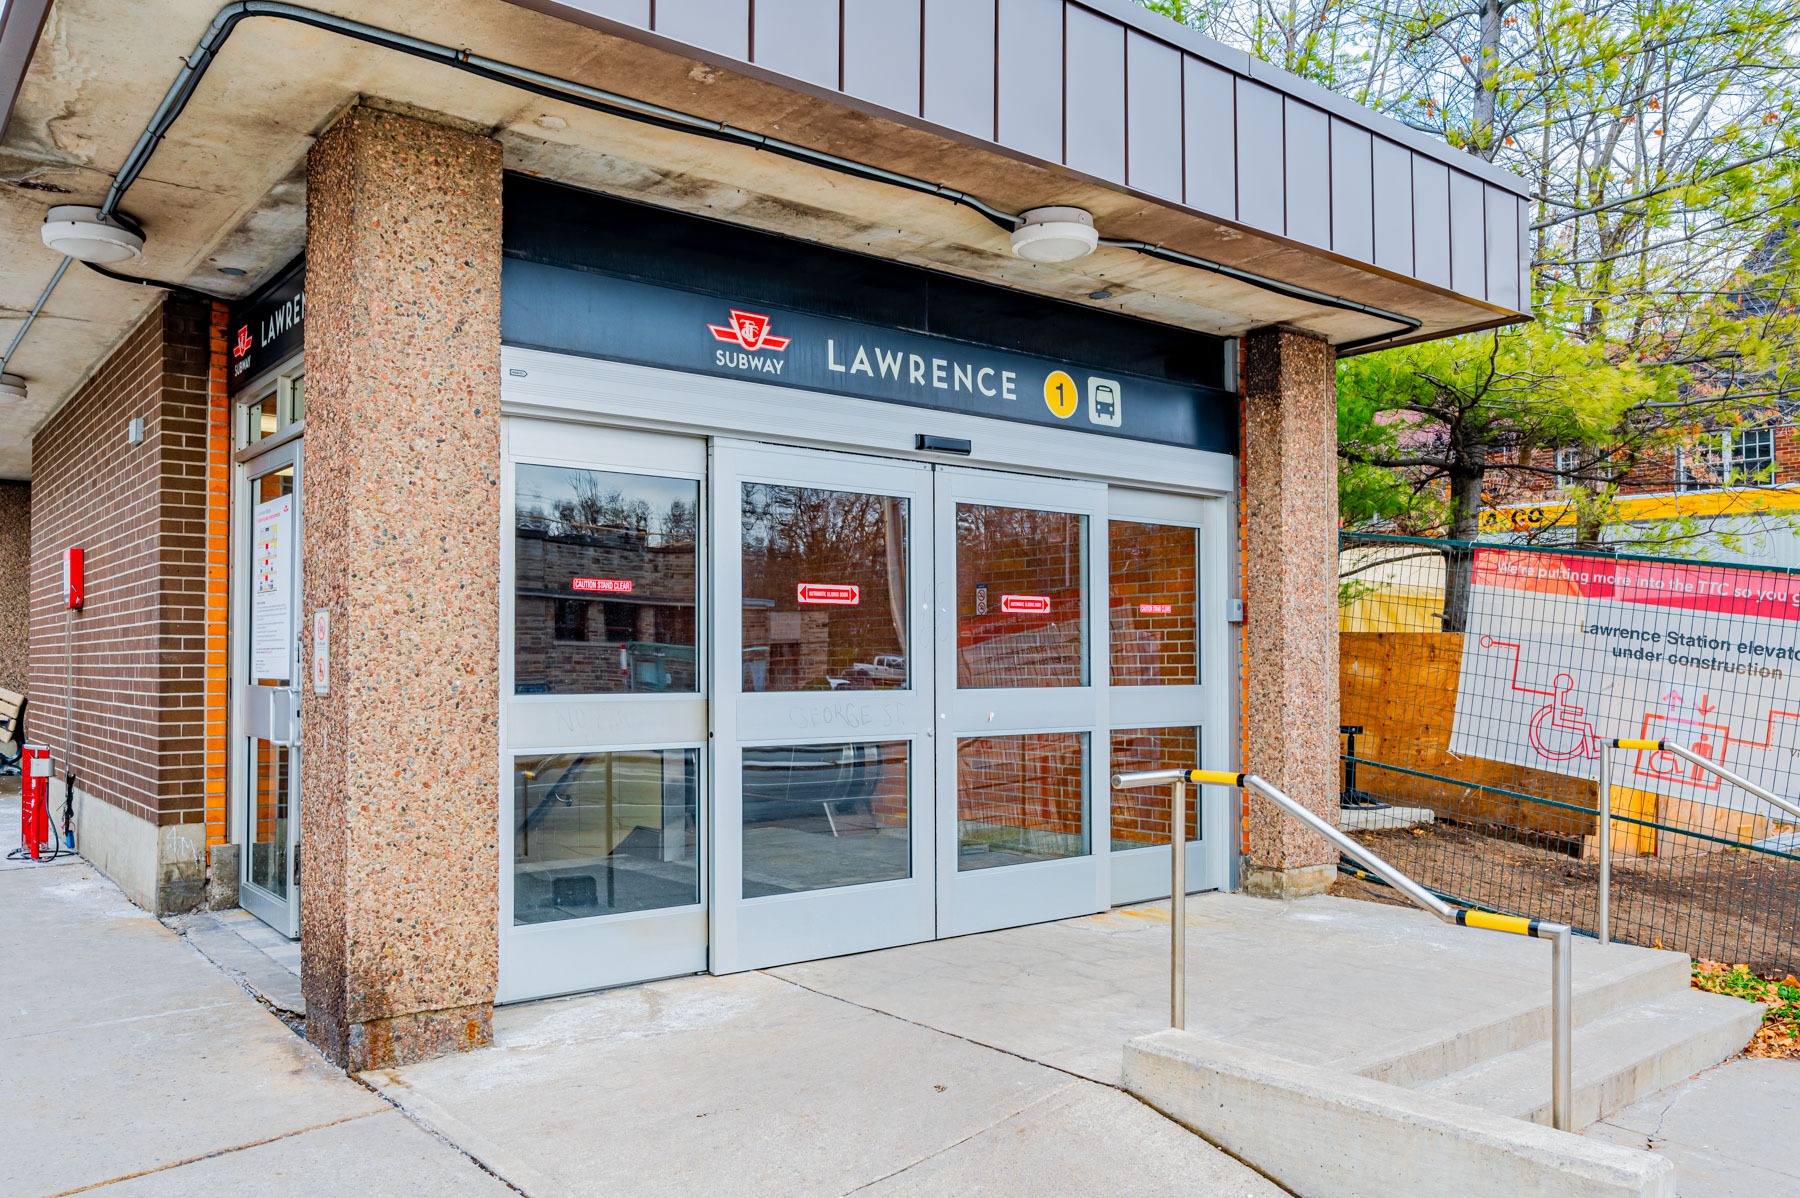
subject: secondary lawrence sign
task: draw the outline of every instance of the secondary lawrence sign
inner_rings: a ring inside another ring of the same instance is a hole
[[[1602,741],[1614,737],[1676,740],[1780,794],[1800,793],[1800,577],[1703,564],[1617,562],[1603,558],[1482,550],[1476,551],[1470,613],[1465,635],[1450,752],[1591,778]],[[1666,753],[1629,753],[1616,756],[1615,779],[1622,786],[1773,816],[1774,810]]]

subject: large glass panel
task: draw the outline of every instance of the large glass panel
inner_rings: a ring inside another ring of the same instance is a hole
[[[908,684],[907,499],[865,493],[747,482],[742,488],[743,688],[745,692],[905,688]]]
[[[696,650],[697,548],[699,529],[699,483],[694,480],[519,463],[515,473],[515,693],[523,694],[695,693],[698,689]]]
[[[288,893],[289,747],[258,739],[248,741],[247,771],[250,809],[249,878],[257,887],[284,899]]]
[[[1086,517],[1069,513],[958,503],[956,513],[957,686],[964,689],[1077,686],[1086,685],[1085,564]]]
[[[698,752],[697,748],[550,755],[515,759],[514,923],[531,924],[699,903]]]
[[[1034,734],[965,738],[957,743],[958,869],[971,870],[1085,855],[1088,851],[1087,793],[1085,765],[1086,733],[1042,733]]]
[[[1110,679],[1113,685],[1197,684],[1200,679],[1198,640],[1198,531],[1191,527],[1112,520],[1109,545],[1111,653]]]
[[[908,746],[907,741],[749,747],[742,749],[743,894],[746,898],[891,880],[910,877]]]
[[[1111,733],[1111,774],[1175,768],[1199,769],[1199,729],[1192,726],[1118,730]],[[1170,844],[1170,790],[1166,785],[1152,788],[1116,789],[1111,790],[1111,847],[1114,852]],[[1199,788],[1190,786],[1187,795],[1187,840],[1200,840]]]

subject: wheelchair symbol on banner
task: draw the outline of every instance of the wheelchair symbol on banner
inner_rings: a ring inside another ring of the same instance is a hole
[[[1536,709],[1530,721],[1528,735],[1531,746],[1538,755],[1548,761],[1563,762],[1579,759],[1597,759],[1600,753],[1600,738],[1585,715],[1585,709],[1568,702],[1576,683],[1569,673],[1558,673],[1551,690],[1519,685],[1518,676],[1520,645],[1483,636],[1479,642],[1482,648],[1507,648],[1513,650],[1514,659],[1511,687],[1515,692],[1547,697],[1549,701]]]

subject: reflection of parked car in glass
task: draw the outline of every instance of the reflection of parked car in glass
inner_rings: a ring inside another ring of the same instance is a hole
[[[838,816],[856,813],[874,821],[871,799],[881,780],[882,768],[879,747],[869,743],[744,748],[741,780],[744,826],[781,821],[815,819],[824,813],[835,836]]]

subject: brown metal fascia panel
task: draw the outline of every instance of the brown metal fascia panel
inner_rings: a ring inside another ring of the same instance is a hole
[[[1172,20],[1146,10],[1132,0],[1067,0],[1069,6],[1104,18],[1333,115],[1432,159],[1522,196],[1530,194],[1528,182],[1513,173],[1454,148],[1404,124],[1363,107],[1319,85],[1226,46]],[[507,0],[515,5],[713,62],[783,85],[813,91],[813,86],[756,65],[754,50],[746,61],[661,35],[649,24],[624,15],[626,9],[654,11],[654,6],[630,6],[591,0],[584,6],[560,0]],[[925,0],[911,0],[922,8]]]
[[[8,0],[0,14],[0,135],[4,133],[45,23],[51,0]]]
[[[1338,357],[1350,357],[1373,352],[1431,341],[1531,323],[1533,318],[1526,315],[1508,315],[1490,320],[1447,329],[1438,329],[1405,336],[1355,349],[1345,353],[1340,353]]]
[[[1524,200],[1524,181],[1476,157],[1463,154],[1296,77],[1267,66],[1124,0],[1012,0],[1012,4],[1044,3],[1047,13],[1078,10],[1146,33],[1224,69],[1244,86],[1269,91],[1278,104],[1289,94],[1354,126],[1375,131],[1391,151],[1404,155],[1407,186],[1397,189],[1387,220],[1407,229],[1405,256],[1408,266],[1400,268],[1381,251],[1382,237],[1377,232],[1377,274],[1399,277],[1481,307],[1493,307],[1482,293],[1460,294],[1407,273],[1413,264],[1410,230],[1414,220],[1410,162],[1417,159],[1484,179]],[[1122,177],[1108,177],[1068,164],[1065,153],[1051,159],[964,129],[958,129],[861,99],[833,86],[811,83],[748,61],[661,35],[647,25],[651,19],[601,14],[602,0],[588,0],[583,8],[560,0],[507,0],[515,5],[643,44],[687,59],[707,62],[742,75],[933,134],[977,150],[1077,177],[1212,221],[1220,220],[1273,240],[1351,264],[1347,257],[1333,252],[1331,245],[1297,241],[1286,235],[1285,221],[1271,229],[1241,209],[1229,217],[1135,188]],[[1244,185],[1243,146],[1238,146],[1235,166],[1239,191]],[[1447,188],[1444,209],[1429,223],[1449,223]],[[924,89],[924,48],[921,44],[921,93]],[[1382,204],[1376,202],[1376,223],[1383,224]],[[608,6],[610,13],[624,13],[627,5]],[[925,0],[909,0],[924,14]],[[1068,87],[1066,78],[1060,87],[1066,104]],[[729,9],[734,0],[713,0]],[[749,0],[740,0],[748,19]],[[1276,176],[1283,174],[1277,153]]]

